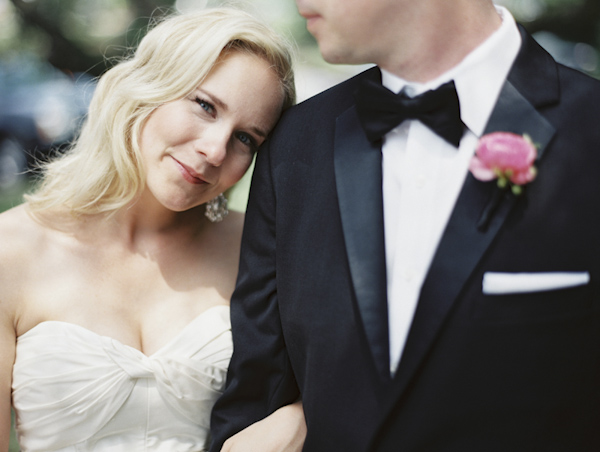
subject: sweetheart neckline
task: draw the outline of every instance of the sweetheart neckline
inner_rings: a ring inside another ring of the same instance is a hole
[[[84,332],[99,338],[105,338],[115,342],[126,348],[138,353],[147,358],[150,358],[157,355],[176,341],[189,329],[191,325],[195,324],[199,319],[204,317],[209,312],[215,310],[229,309],[229,305],[215,305],[203,311],[195,317],[187,324],[173,337],[151,354],[146,354],[137,348],[126,344],[115,338],[101,334],[81,325],[71,322],[56,320],[47,320],[40,322],[21,335],[17,337],[17,342],[31,333],[43,324],[61,324]]]

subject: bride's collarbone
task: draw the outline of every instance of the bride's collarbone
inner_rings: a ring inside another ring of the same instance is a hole
[[[157,254],[134,252],[119,246],[119,242],[106,242],[103,247],[58,233],[43,234],[50,239],[36,248],[35,257],[27,259],[26,269],[19,278],[19,305],[17,335],[21,335],[38,324],[47,321],[60,321],[79,325],[97,334],[114,338],[141,351],[156,348],[152,343],[160,344],[161,340],[174,335],[195,317],[212,306],[227,304],[234,287],[237,268],[237,254],[217,248],[207,251],[198,246],[189,246],[185,249],[167,249]]]
[[[165,334],[174,333],[191,319],[212,306],[227,303],[233,289],[234,281],[225,282],[217,278],[210,278],[193,268],[182,271],[173,268],[150,270],[133,265],[129,266],[120,263],[109,269],[98,271],[92,266],[86,269],[66,268],[57,267],[39,278],[37,282],[29,285],[22,305],[19,335],[44,321],[60,321],[79,325],[101,335],[112,337],[134,348],[142,349],[148,331],[165,330]]]
[[[159,349],[172,338],[178,335],[192,320],[215,306],[226,305],[228,301],[207,295],[204,299],[197,297],[167,297],[142,300],[134,300],[110,296],[87,297],[82,294],[81,298],[61,299],[51,297],[42,305],[32,306],[33,310],[22,317],[16,336],[20,336],[40,324],[47,322],[60,322],[83,328],[99,336],[108,337],[148,355]]]

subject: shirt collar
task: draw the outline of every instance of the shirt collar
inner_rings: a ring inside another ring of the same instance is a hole
[[[434,89],[449,81],[454,80],[460,102],[462,122],[479,138],[483,133],[503,85],[521,46],[521,37],[513,17],[507,9],[500,6],[495,6],[502,19],[502,24],[495,32],[469,54],[456,66],[432,81],[423,84],[409,82],[387,71],[382,69],[382,83],[389,89],[397,93],[406,88],[409,95],[417,95],[429,90]]]

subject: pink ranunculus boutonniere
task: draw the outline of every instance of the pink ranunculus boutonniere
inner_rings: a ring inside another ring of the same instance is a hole
[[[514,195],[522,194],[522,186],[534,180],[537,173],[534,163],[537,157],[537,149],[528,135],[519,135],[507,132],[495,132],[483,136],[480,140],[475,153],[468,167],[475,179],[482,181],[490,181],[497,179],[498,188],[493,194],[492,198],[482,213],[477,225],[478,229],[483,232],[487,229],[497,208],[498,208],[505,193],[509,187]]]
[[[523,185],[532,181],[536,175],[536,169],[533,165],[537,156],[537,148],[526,134],[522,136],[507,132],[495,132],[483,136],[480,140],[475,155],[470,162],[469,169],[475,178],[481,181],[489,181],[497,179],[499,188],[505,188],[509,186],[515,195],[521,194]]]

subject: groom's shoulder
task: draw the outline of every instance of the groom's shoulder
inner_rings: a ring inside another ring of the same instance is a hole
[[[290,116],[296,118],[299,116],[324,117],[331,115],[337,116],[344,111],[351,107],[354,103],[354,94],[360,81],[366,79],[380,80],[381,73],[378,67],[371,67],[360,73],[329,88],[301,102],[288,110],[285,116]]]
[[[574,101],[589,102],[594,103],[597,108],[600,109],[600,103],[596,103],[600,97],[600,80],[583,73],[576,69],[561,64],[557,64],[558,69],[561,97]]]
[[[594,141],[600,139],[600,129],[596,126],[600,115],[600,81],[576,69],[557,63],[559,90],[559,100],[544,113],[556,127],[564,131],[570,130],[581,134],[580,138],[586,137]]]

